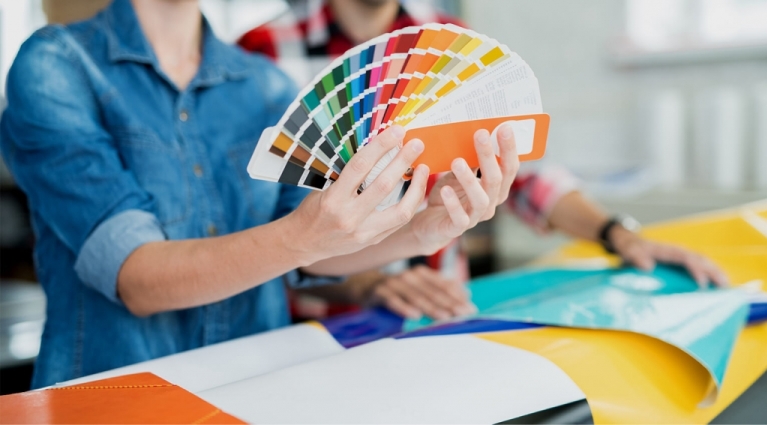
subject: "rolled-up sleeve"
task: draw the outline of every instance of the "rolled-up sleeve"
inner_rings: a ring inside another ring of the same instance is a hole
[[[116,303],[120,302],[117,296],[117,278],[122,265],[130,254],[145,243],[165,240],[166,237],[155,215],[139,210],[127,210],[110,218],[99,225],[86,240],[81,249],[74,266],[79,278],[87,285],[100,292],[110,300]]]
[[[0,122],[0,149],[17,183],[27,195],[32,211],[76,258],[76,271],[84,284],[97,290],[112,301],[119,302],[116,296],[117,273],[128,255],[143,243],[165,238],[157,219],[154,200],[140,185],[131,171],[124,166],[112,136],[103,125],[99,100],[103,94],[98,82],[88,78],[84,68],[90,66],[81,50],[66,30],[60,27],[46,27],[31,37],[22,47],[8,75],[7,106]]]
[[[509,197],[506,203],[513,213],[518,216],[521,220],[538,232],[544,233],[550,230],[549,215],[559,200],[566,194],[579,190],[580,181],[565,168],[555,165],[548,165],[535,170],[521,170],[512,186]]]

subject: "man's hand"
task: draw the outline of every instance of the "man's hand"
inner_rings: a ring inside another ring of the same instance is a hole
[[[636,234],[625,229],[620,226],[614,226],[608,235],[617,253],[626,261],[642,270],[651,271],[655,266],[657,262],[679,265],[685,267],[701,288],[705,287],[711,282],[720,287],[728,285],[727,277],[715,264],[705,257],[680,247],[649,241]]]
[[[370,305],[384,305],[395,313],[408,318],[417,319],[425,315],[435,320],[442,320],[474,313],[476,309],[469,299],[468,294],[463,284],[457,281],[444,278],[436,271],[423,265],[419,265],[398,275],[386,276],[373,287],[364,303]]]
[[[480,164],[481,177],[477,178],[475,171],[470,168],[464,159],[460,158],[453,161],[450,173],[442,177],[431,191],[426,209],[416,215],[411,224],[415,236],[428,252],[437,250],[480,222],[488,220],[494,216],[496,207],[506,200],[515,177],[519,169],[519,163],[512,125],[506,123],[498,130],[499,157],[496,157],[492,144],[490,134],[487,130],[476,131],[474,141]]]

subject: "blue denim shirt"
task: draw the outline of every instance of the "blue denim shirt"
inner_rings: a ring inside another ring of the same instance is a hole
[[[128,0],[118,0],[93,19],[65,27],[51,26],[41,29],[23,44],[8,77],[8,102],[0,126],[2,152],[19,185],[28,195],[36,237],[35,258],[38,275],[48,298],[47,319],[32,386],[38,387],[286,325],[289,321],[283,279],[275,279],[226,300],[209,305],[137,318],[127,310],[116,294],[117,273],[128,255],[144,243],[169,239],[199,238],[230,233],[268,223],[292,211],[307,194],[303,189],[250,179],[245,168],[263,128],[275,124],[295,94],[291,81],[264,57],[249,55],[218,40],[205,22],[202,60],[198,73],[186,89],[178,90],[161,69]],[[293,285],[316,283],[293,272],[284,277]]]

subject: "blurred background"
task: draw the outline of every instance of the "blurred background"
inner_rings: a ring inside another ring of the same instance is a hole
[[[529,63],[539,79],[545,111],[553,117],[545,161],[564,165],[583,181],[584,190],[614,213],[628,213],[646,224],[767,198],[767,0],[431,0],[433,4],[463,19],[471,28],[502,41]],[[35,279],[32,255],[33,238],[24,194],[19,191],[0,159],[0,394],[27,390],[33,362],[38,351],[45,312],[45,299]],[[536,235],[508,214],[500,214],[491,222],[477,228],[463,242],[471,258],[472,274],[477,275],[524,264],[568,241],[562,235]],[[0,0],[0,103],[5,95],[5,76],[21,44],[33,31],[47,23],[64,23],[86,18],[107,4],[109,0]],[[201,0],[203,10],[221,39],[232,42],[247,30],[275,18],[288,8],[284,0]]]

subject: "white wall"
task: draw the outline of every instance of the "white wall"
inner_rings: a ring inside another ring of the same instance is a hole
[[[680,64],[643,65],[630,67],[617,65],[615,53],[622,44],[625,24],[625,2],[617,0],[463,0],[462,5],[466,20],[476,30],[496,38],[521,55],[531,66],[540,82],[545,111],[553,116],[547,159],[563,163],[588,180],[604,180],[605,175],[634,167],[650,167],[652,158],[647,123],[646,105],[660,93],[678,93],[683,103],[684,154],[685,187],[717,187],[714,183],[695,180],[693,159],[703,142],[699,134],[713,130],[705,126],[694,131],[697,111],[710,109],[698,105],[724,91],[727,105],[742,103],[743,113],[743,184],[738,190],[756,187],[756,165],[750,154],[756,150],[755,89],[760,82],[767,81],[767,55],[764,49],[743,60],[704,60]]]
[[[675,64],[673,59],[652,66],[639,55],[635,66],[617,65],[616,53],[624,42],[625,2],[621,0],[462,0],[464,17],[472,28],[499,40],[521,55],[530,65],[539,79],[544,108],[553,117],[546,160],[562,163],[587,180],[586,189],[607,205],[608,211],[629,213],[646,223],[739,204],[767,197],[766,191],[753,192],[759,175],[767,188],[767,172],[757,173],[756,152],[760,152],[762,171],[767,165],[767,123],[763,119],[767,106],[764,88],[755,90],[760,82],[767,88],[767,55],[742,55],[738,61],[724,58],[692,58],[688,62]],[[716,190],[713,184],[698,181],[693,178],[695,153],[712,141],[699,133],[728,127],[704,122],[695,130],[696,115],[718,107],[699,103],[718,97],[742,109],[744,185],[739,189]],[[494,248],[501,268],[516,266],[558,246],[566,240],[559,235],[542,236],[534,233],[507,214],[498,214],[494,220]],[[653,170],[653,155],[651,138],[662,147],[677,140],[683,146],[671,164],[682,170],[679,176],[669,173],[666,180],[682,180],[677,186],[669,183],[653,186],[647,180],[656,178],[656,172],[618,174],[620,170],[642,169]],[[756,150],[757,137],[766,145]],[[676,114],[680,119],[657,119]],[[658,121],[659,128],[649,128]]]

